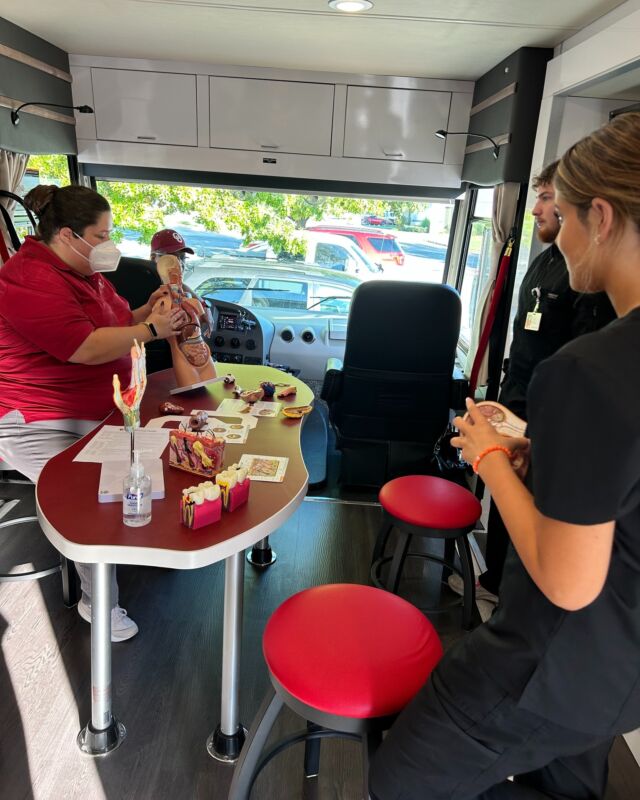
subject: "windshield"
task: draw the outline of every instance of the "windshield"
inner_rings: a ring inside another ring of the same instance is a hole
[[[220,299],[236,303],[257,310],[263,309],[272,310],[302,311],[320,314],[348,314],[353,293],[360,281],[357,277],[337,275],[334,271],[325,276],[326,270],[311,267],[303,264],[282,266],[277,262],[256,262],[249,259],[250,268],[243,265],[245,258],[234,258],[233,261],[210,259],[195,264],[186,277],[189,287],[206,300]],[[250,270],[251,274],[241,275],[237,273]]]

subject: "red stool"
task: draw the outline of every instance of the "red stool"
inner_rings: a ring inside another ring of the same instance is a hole
[[[272,685],[259,710],[235,768],[228,800],[248,800],[255,779],[262,768],[276,755],[291,744],[305,741],[305,775],[310,778],[318,774],[321,738],[336,736],[361,740],[363,747],[365,797],[368,797],[368,760],[380,742],[384,731],[425,682],[442,655],[440,640],[432,625],[420,611],[399,597],[372,587],[352,584],[332,584],[305,590],[286,600],[270,617],[263,638],[263,651]],[[263,747],[284,703],[307,721],[307,729],[288,736],[262,756]]]
[[[470,548],[467,536],[473,529],[481,514],[481,504],[472,492],[457,484],[437,477],[418,475],[411,475],[397,478],[385,484],[380,491],[379,500],[384,510],[384,519],[373,552],[370,578],[375,586],[397,593],[402,570],[407,557],[417,557],[442,564],[444,578],[452,571],[462,576],[464,585],[462,625],[466,629],[470,629],[475,602],[475,580]],[[426,553],[408,552],[412,536],[445,539],[445,553],[443,558]],[[393,555],[385,556],[385,550],[389,536],[393,528],[397,528],[399,535]],[[380,567],[387,562],[391,562],[386,582],[380,580]],[[455,565],[455,554],[456,544],[460,558],[461,570]]]

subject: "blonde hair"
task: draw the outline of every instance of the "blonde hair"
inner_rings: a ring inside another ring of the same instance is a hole
[[[607,124],[573,145],[560,160],[554,181],[557,190],[567,202],[577,207],[581,216],[585,215],[595,197],[608,201],[615,211],[615,226],[618,232],[629,219],[640,232],[640,112],[629,112],[619,115]]]

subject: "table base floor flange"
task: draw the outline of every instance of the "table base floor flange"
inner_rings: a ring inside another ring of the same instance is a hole
[[[206,745],[207,751],[211,757],[219,761],[230,764],[234,764],[237,760],[244,744],[248,731],[244,726],[240,725],[238,731],[234,734],[230,735],[222,733],[220,725],[218,725],[215,731],[208,737]]]
[[[107,729],[95,731],[89,722],[79,733],[76,741],[78,746],[83,753],[93,756],[98,756],[105,755],[119,747],[126,736],[126,729],[124,725],[116,719],[112,719],[112,722]]]

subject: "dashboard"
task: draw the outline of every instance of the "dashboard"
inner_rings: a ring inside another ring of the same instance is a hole
[[[207,340],[216,362],[230,364],[269,364],[290,370],[304,380],[322,380],[328,358],[343,359],[346,340],[346,316],[298,310],[265,309],[256,314],[251,309],[226,301],[211,298],[210,305],[213,321],[213,329]]]
[[[269,361],[268,356],[274,333],[274,325],[268,320],[260,317],[244,307],[226,301],[216,300],[211,302],[211,310],[213,321],[213,329],[207,341],[215,360],[220,363],[239,364],[263,364]]]

